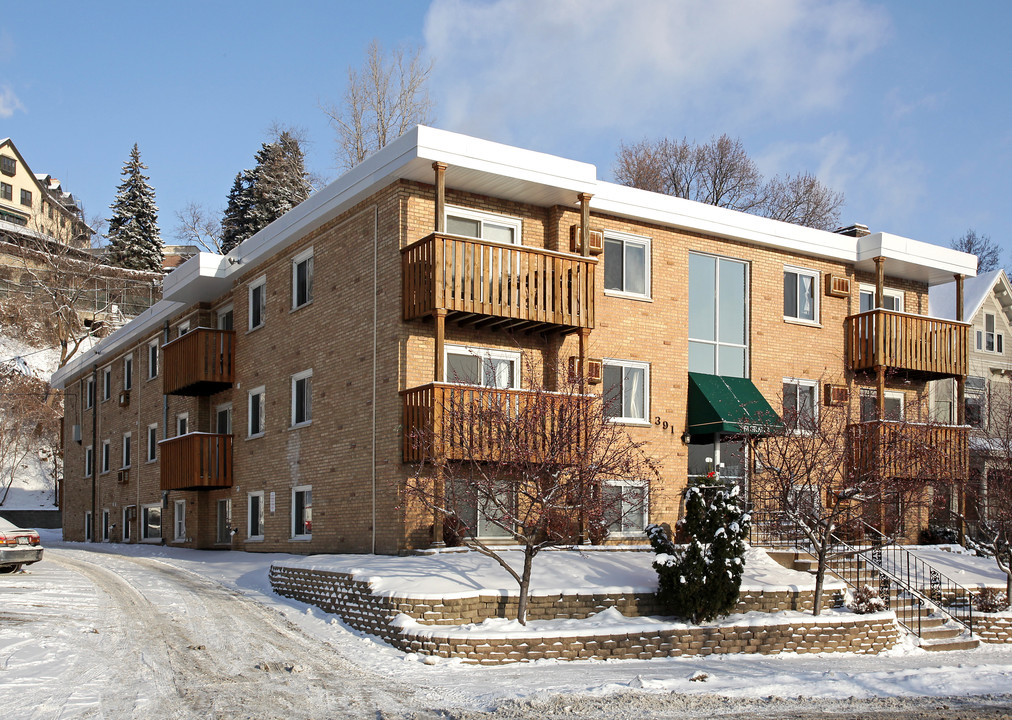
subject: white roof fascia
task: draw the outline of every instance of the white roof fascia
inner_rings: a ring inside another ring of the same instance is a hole
[[[872,234],[858,239],[857,265],[865,265],[861,269],[874,268],[874,257],[880,256],[899,264],[899,267],[889,268],[890,274],[917,279],[925,282],[930,286],[942,284],[953,281],[956,274],[972,277],[976,276],[977,257],[973,255],[937,245],[881,232]]]
[[[231,281],[228,277],[229,264],[226,257],[214,253],[198,252],[166,275],[163,284],[163,299],[186,303],[192,303],[214,299],[227,291],[231,286]]]

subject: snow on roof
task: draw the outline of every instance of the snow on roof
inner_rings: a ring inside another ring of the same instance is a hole
[[[1012,287],[1003,269],[998,269],[973,277],[964,278],[963,287],[963,320],[968,322],[972,321],[981,308],[989,293],[996,289],[999,284],[1007,292],[1004,304],[1008,315],[1012,310]],[[929,287],[929,315],[937,318],[954,320],[956,308],[956,281]]]

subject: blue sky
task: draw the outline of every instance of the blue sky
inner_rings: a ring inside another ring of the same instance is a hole
[[[164,240],[172,243],[176,212],[194,200],[219,211],[236,173],[249,165],[273,122],[302,128],[308,140],[307,169],[331,180],[337,176],[332,131],[318,105],[340,101],[348,66],[361,64],[368,43],[419,45],[434,63],[431,87],[439,127],[593,163],[609,179],[618,143],[665,135],[703,140],[723,132],[740,137],[766,173],[810,171],[847,196],[842,221],[944,245],[971,227],[1001,242],[1004,262],[1012,265],[1012,218],[1005,210],[1012,192],[1012,98],[1010,92],[1012,5],[1002,2],[951,3],[926,0],[714,0],[691,2],[672,0],[456,0],[360,2],[180,2],[5,3],[0,24],[0,136],[11,136],[35,172],[50,172],[83,200],[88,215],[106,216],[132,143],[138,143],[156,192]]]

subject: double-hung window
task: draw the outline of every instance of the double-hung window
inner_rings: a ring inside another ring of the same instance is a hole
[[[310,539],[312,534],[312,486],[299,486],[292,489],[292,537],[296,539]]]
[[[260,386],[249,391],[248,400],[248,435],[250,438],[263,436],[265,427],[265,386]]]
[[[997,331],[997,326],[996,315],[989,313],[984,313],[984,329],[976,331],[976,349],[991,353],[1003,353],[1003,334]]]
[[[818,323],[819,274],[815,271],[796,267],[784,266],[784,319],[791,319],[814,323]]]
[[[0,182],[0,199],[11,201],[13,197],[13,189],[12,185],[4,182]]]
[[[126,469],[130,467],[132,463],[132,432],[123,433],[122,440],[122,468]]]
[[[445,382],[480,386],[499,389],[514,389],[519,387],[519,375],[520,353],[516,352],[446,345]]]
[[[635,361],[610,359],[605,358],[603,362],[603,400],[605,416],[616,421],[636,423],[648,423],[649,413],[649,364]]]
[[[27,207],[31,207],[33,200],[33,196],[31,191],[24,189],[22,189],[20,193],[20,204]]]
[[[110,366],[103,369],[102,390],[102,401],[105,402],[111,398],[112,390],[112,370]]]
[[[313,300],[313,293],[314,257],[313,249],[309,248],[296,256],[292,262],[292,309],[296,309],[308,304]]]
[[[85,477],[91,477],[94,470],[94,455],[93,446],[90,445],[85,447],[84,468],[84,473]]]
[[[783,400],[783,419],[787,427],[797,432],[812,432],[816,427],[818,407],[818,383],[815,381],[784,377],[782,386]]]
[[[158,427],[157,423],[147,425],[147,454],[146,458],[148,462],[152,462],[156,460],[157,456],[157,451],[158,441],[157,439]]]
[[[742,261],[696,253],[689,253],[688,333],[688,371],[717,375],[736,377],[748,377],[747,357],[748,353],[748,266]]]
[[[133,363],[133,354],[124,357],[123,368],[123,388],[126,392],[132,389]]]
[[[642,482],[618,481],[613,480],[605,482],[601,489],[605,522],[611,535],[634,535],[641,536],[646,526],[647,510],[647,484]]]
[[[611,231],[605,233],[604,242],[604,286],[606,293],[639,298],[650,298],[650,238]]]
[[[157,339],[149,343],[148,348],[148,379],[155,379],[158,375],[159,347],[159,341]]]
[[[263,540],[264,534],[264,491],[248,492],[247,515],[247,538],[250,540]]]
[[[84,382],[84,408],[89,409],[93,407],[95,402],[95,379],[90,375]]]
[[[101,473],[107,473],[110,471],[111,457],[111,444],[110,440],[103,440],[101,448]]]
[[[310,423],[312,419],[312,370],[307,370],[291,376],[291,426],[296,427]]]
[[[266,276],[261,276],[250,284],[248,290],[248,329],[253,330],[262,326],[265,322],[266,310]]]
[[[521,230],[521,219],[456,207],[446,208],[445,216],[446,222],[446,230],[448,234],[470,237],[505,244],[520,244]]]

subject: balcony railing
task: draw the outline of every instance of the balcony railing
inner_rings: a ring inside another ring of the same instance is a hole
[[[159,442],[161,478],[160,490],[195,490],[233,487],[232,446],[234,437],[229,434],[189,433]]]
[[[163,392],[167,394],[184,395],[209,395],[231,387],[234,381],[234,364],[235,332],[230,330],[218,330],[206,328],[197,328],[163,345],[164,383]]]
[[[966,477],[968,456],[968,426],[936,425],[884,420],[852,424],[848,426],[852,467],[861,473],[915,479],[960,479]]]
[[[927,379],[967,375],[968,327],[965,323],[881,309],[876,309],[847,317],[845,323],[847,343],[847,367],[855,371],[871,370],[879,366],[908,373]]]
[[[579,396],[541,392],[499,389],[444,383],[432,383],[403,391],[403,457],[405,462],[439,459],[496,461],[552,459],[560,463],[573,463],[580,444],[582,426],[572,414],[580,412]]]
[[[403,282],[403,317],[407,320],[428,316],[439,310],[447,310],[448,319],[469,320],[505,328],[564,332],[594,326],[595,259],[565,253],[434,233],[402,250]]]

